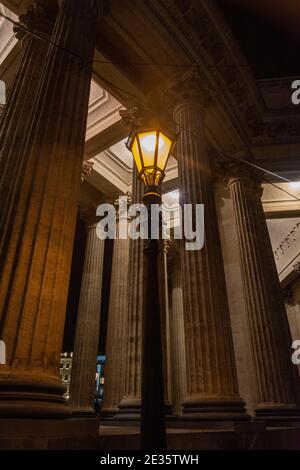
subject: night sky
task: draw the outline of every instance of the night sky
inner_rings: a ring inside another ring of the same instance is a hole
[[[256,79],[265,79],[279,77],[296,76],[300,76],[300,34],[295,34],[294,29],[290,29],[285,16],[281,22],[270,15],[246,8],[238,5],[246,2],[227,0],[219,0],[218,3],[230,27],[249,63]]]

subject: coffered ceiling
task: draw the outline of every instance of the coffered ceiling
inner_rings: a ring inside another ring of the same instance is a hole
[[[0,17],[0,64],[2,64],[12,51],[17,44],[17,40],[14,35],[13,30],[13,25],[7,21],[2,17]],[[15,20],[17,20],[17,16],[12,13],[11,11],[6,8],[0,3],[0,12],[5,15],[10,17]]]
[[[124,106],[93,79],[91,83],[90,98],[87,123],[85,160],[93,164],[92,172],[84,179],[97,189],[109,196],[113,197],[122,192],[127,192],[131,187],[132,170],[133,164],[132,156],[126,148],[124,138],[128,131],[121,123],[119,112]],[[10,60],[15,54],[18,43],[13,32],[13,25],[3,18],[0,18],[0,56],[1,78],[6,82],[9,89],[17,63],[16,59]],[[173,157],[169,163],[166,180],[169,181],[177,177],[177,166],[176,161]],[[0,12],[17,21],[17,16],[0,3]],[[21,6],[25,3],[17,2],[16,6]]]

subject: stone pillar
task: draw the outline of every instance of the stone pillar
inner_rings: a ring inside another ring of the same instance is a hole
[[[182,277],[180,257],[176,252],[172,266],[172,307],[170,319],[171,353],[172,352],[172,386],[173,408],[176,415],[182,415],[182,404],[186,395],[186,364],[185,341],[184,318],[183,304]]]
[[[244,408],[244,403],[239,396],[225,278],[214,196],[214,191],[210,163],[206,146],[203,120],[204,114],[203,104],[198,94],[187,93],[180,104],[175,108],[174,117],[179,135],[176,150],[178,162],[180,199],[182,204],[205,204],[205,244],[203,250],[187,251],[183,245],[182,252],[183,294],[186,342],[187,388],[187,396],[183,404],[184,417],[188,419],[206,420],[242,420],[249,419]],[[189,83],[186,79],[182,86],[191,88],[198,85],[194,79]]]
[[[104,396],[104,402],[101,411],[101,415],[110,417],[118,413],[118,406],[125,393],[125,383],[128,333],[128,295],[130,288],[128,272],[129,272],[130,238],[124,239],[117,238],[114,242],[114,248],[111,281],[111,290],[109,306],[106,347],[105,381]],[[126,217],[125,224],[128,220],[127,215],[119,213],[117,228],[122,222],[122,218]],[[130,197],[127,197],[127,202],[130,202]]]
[[[161,296],[161,325],[162,337],[163,359],[164,388],[165,398],[165,412],[167,416],[173,414],[172,397],[171,353],[170,323],[170,305],[169,284],[168,261],[168,254],[172,244],[171,239],[165,239],[161,241],[161,251],[159,255],[159,268],[160,288],[160,293],[163,292]]]
[[[33,107],[48,49],[48,43],[38,39],[28,34],[22,29],[16,27],[16,37],[22,41],[22,50],[20,62],[7,102],[3,109],[0,131],[0,198],[1,202],[0,225],[0,247],[1,259],[5,254],[4,246],[10,238],[12,231],[12,226],[9,218],[16,208],[21,194],[21,187],[26,167],[26,156],[23,150],[31,126],[33,115]],[[20,24],[30,29],[45,38],[50,39],[57,11],[57,6],[51,9],[39,0],[30,5],[26,13],[20,16]]]
[[[69,402],[72,408],[73,414],[82,415],[94,415],[94,401],[96,384],[95,383],[96,368],[99,339],[102,287],[104,251],[105,242],[97,237],[96,225],[95,221],[87,221],[87,240],[79,304],[74,346],[70,390],[70,398]]]
[[[4,138],[10,146],[14,142],[16,150],[8,156],[15,170],[17,197],[10,197],[12,207],[7,208],[2,226],[6,229],[1,233],[0,250],[0,337],[7,345],[7,364],[0,370],[0,416],[21,417],[65,418],[71,414],[63,397],[64,390],[59,377],[60,356],[65,317],[74,233],[77,213],[77,200],[80,184],[80,175],[84,144],[94,48],[99,9],[102,3],[91,0],[62,0],[52,39],[59,47],[50,45],[34,101],[30,125],[26,140],[22,139],[17,144],[14,140],[15,126],[12,118]],[[18,98],[27,97],[25,89]],[[11,104],[4,109],[8,114]],[[23,176],[18,177],[20,170]]]
[[[263,211],[261,200],[262,191],[256,175],[242,165],[233,164],[230,169],[229,180],[229,187],[233,203],[238,237],[245,299],[251,339],[257,386],[257,392],[258,402],[256,408],[256,418],[261,419],[281,419],[285,420],[300,419],[299,411],[296,405],[294,374],[291,358],[291,340],[287,321],[287,317],[270,240]]]
[[[125,394],[119,405],[119,410],[118,419],[140,419],[141,405],[141,365],[142,343],[142,320],[144,296],[144,263],[143,240],[138,240],[130,240],[129,271],[128,277],[129,281],[128,300],[128,336],[126,364]],[[132,186],[132,200],[133,204],[142,203],[144,188],[142,183],[138,178],[136,169],[134,167]]]

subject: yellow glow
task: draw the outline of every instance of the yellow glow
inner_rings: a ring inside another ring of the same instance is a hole
[[[154,164],[155,157],[156,143],[156,134],[154,130],[153,132],[141,133],[139,135],[139,140],[142,154],[143,166],[144,167],[153,166]]]
[[[134,140],[131,151],[133,151],[132,152],[138,172],[140,173],[142,169],[142,163],[139,149],[138,145],[138,141],[137,136]]]
[[[161,147],[159,148],[157,165],[164,173],[166,167],[172,145],[172,141],[164,134],[161,131],[159,141],[162,142]]]
[[[157,139],[157,136],[155,132],[151,133],[145,134],[142,134],[140,137],[141,148],[147,152],[151,153],[155,152]],[[160,134],[159,141],[158,150],[160,151],[164,145],[164,141]]]
[[[162,181],[167,163],[173,143],[174,142],[161,131],[152,130],[154,131],[141,132],[135,135],[131,144],[131,149],[135,162],[138,171],[146,185],[159,185]]]

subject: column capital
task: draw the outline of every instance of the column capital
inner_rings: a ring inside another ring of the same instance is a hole
[[[17,39],[22,40],[26,37],[30,35],[21,27],[24,26],[31,31],[40,35],[48,39],[51,36],[54,25],[55,20],[58,10],[58,2],[53,2],[50,7],[49,4],[42,0],[37,0],[28,6],[27,11],[19,16],[19,23],[20,27],[16,26],[14,27],[14,31]]]
[[[97,217],[96,212],[96,207],[88,206],[90,207],[84,206],[79,206],[79,213],[80,217],[84,222],[87,230],[94,228],[96,228],[98,221],[99,223],[100,217]]]
[[[258,171],[252,166],[247,164],[247,162],[251,163],[252,158],[249,153],[245,153],[234,156],[232,160],[229,160],[218,162],[217,167],[217,171],[223,176],[225,184],[227,189],[229,189],[231,185],[238,181],[245,181],[253,189],[255,189],[260,198],[262,195],[261,180],[261,176]]]
[[[89,161],[85,161],[82,163],[81,174],[81,179],[82,183],[85,181],[86,177],[90,175],[94,166],[94,163]]]
[[[191,67],[191,69],[186,72],[178,74],[169,85],[166,94],[168,95],[170,102],[170,107],[173,107],[173,111],[175,112],[179,110],[183,107],[192,106],[201,108],[202,112],[213,103],[213,99],[212,99],[214,92],[210,87],[204,75],[199,72],[199,68],[195,67]]]
[[[286,287],[286,288],[282,290],[283,297],[286,304],[291,305],[293,304],[293,294],[292,290],[288,287]]]
[[[123,211],[123,202],[124,204],[124,208],[127,207],[132,203],[132,193],[128,190],[125,194],[121,195],[115,200],[114,204],[116,211],[117,222],[118,221],[123,220],[125,219],[130,220],[130,218],[128,214],[128,211]]]
[[[166,239],[163,241],[164,249],[165,254],[167,255],[169,254],[171,249],[173,245],[173,242],[171,238],[170,239]]]
[[[300,275],[300,261],[297,262],[297,263],[293,265],[293,269],[299,277]]]

